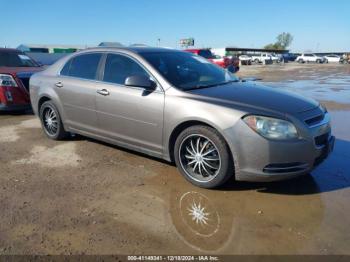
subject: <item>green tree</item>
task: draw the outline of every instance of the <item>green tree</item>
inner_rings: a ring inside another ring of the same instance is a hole
[[[281,46],[280,47],[277,43],[271,44],[273,43],[269,44],[265,46],[264,45],[264,49],[282,49]]]
[[[291,44],[293,40],[293,36],[289,33],[284,32],[282,33],[277,36],[277,40],[276,44],[280,45],[283,48],[281,49],[286,49]]]
[[[271,43],[265,46],[264,48],[267,49],[274,49],[283,50],[287,48],[291,44],[293,40],[293,36],[289,33],[284,32],[280,34],[279,34],[276,39],[277,40],[275,43]]]

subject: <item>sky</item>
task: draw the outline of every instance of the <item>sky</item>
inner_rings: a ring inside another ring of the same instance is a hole
[[[153,46],[157,46],[159,38],[161,46],[180,48],[178,39],[194,37],[196,47],[211,47],[215,48],[231,46],[261,48],[267,44],[275,42],[277,35],[282,32],[288,32],[292,34],[294,39],[289,49],[296,52],[309,51],[317,52],[340,51],[350,51],[350,0],[247,0],[243,1],[225,0],[90,0],[0,0],[1,17],[0,26],[0,46],[15,47],[21,44],[65,44],[95,46],[104,41],[120,42],[126,45],[136,43],[141,43]]]

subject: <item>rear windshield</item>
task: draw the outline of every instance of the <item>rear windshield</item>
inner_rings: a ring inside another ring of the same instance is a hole
[[[22,53],[18,53],[12,52],[13,53],[0,52],[0,66],[7,67],[36,67],[38,66],[31,58],[26,55]]]

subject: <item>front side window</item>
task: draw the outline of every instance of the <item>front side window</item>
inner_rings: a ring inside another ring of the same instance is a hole
[[[113,54],[108,54],[106,60],[103,81],[111,83],[119,84],[120,85],[124,85],[126,78],[133,76],[141,76],[143,75],[149,77],[149,75],[137,62],[130,58],[123,55]]]
[[[11,52],[0,52],[0,66],[9,67],[37,67],[40,66],[29,57],[23,53]]]
[[[206,59],[188,52],[182,52],[148,52],[140,53],[170,84],[182,90],[187,90],[212,86],[223,84],[234,81],[238,81],[238,78],[230,72],[215,65]]]
[[[61,75],[76,77],[80,78],[93,80],[96,79],[97,73],[97,69],[102,55],[98,53],[94,53],[96,54],[86,54],[77,56],[68,61],[61,71]]]

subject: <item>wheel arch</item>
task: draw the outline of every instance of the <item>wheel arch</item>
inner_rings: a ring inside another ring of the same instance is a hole
[[[37,105],[38,118],[39,116],[40,118],[40,109],[43,104],[48,101],[52,101],[58,111],[59,114],[64,128],[66,130],[65,116],[64,111],[57,99],[57,98],[46,93],[43,93],[38,100]],[[55,93],[53,94],[55,95]]]
[[[199,125],[206,126],[212,128],[218,132],[222,137],[226,143],[229,150],[229,153],[233,161],[234,159],[233,154],[230,145],[227,140],[224,134],[220,130],[219,128],[218,128],[214,125],[201,120],[187,120],[183,122],[178,124],[172,131],[170,135],[168,140],[168,144],[167,148],[169,156],[171,162],[174,162],[174,150],[177,137],[179,136],[182,131],[189,127]]]
[[[43,104],[44,103],[48,101],[52,100],[49,96],[45,95],[43,95],[38,101],[38,105],[37,109],[38,107],[38,112],[40,112],[40,109]]]

